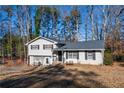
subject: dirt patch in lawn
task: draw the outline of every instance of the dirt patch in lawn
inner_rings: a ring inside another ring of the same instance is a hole
[[[124,67],[118,66],[101,66],[83,65],[79,64],[71,65],[62,65],[58,64],[56,65],[45,67],[39,67],[36,71],[36,69],[30,72],[30,74],[28,70],[28,73],[26,72],[19,74],[21,75],[13,76],[9,76],[5,78],[0,81],[0,87],[36,87],[40,88],[41,87],[46,87],[44,88],[50,87],[51,89],[51,87],[70,88],[85,88],[83,87],[87,88],[96,87],[100,88],[107,87],[124,87]]]

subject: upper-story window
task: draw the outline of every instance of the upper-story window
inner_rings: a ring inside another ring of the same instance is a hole
[[[39,50],[39,45],[31,45],[31,50]]]
[[[53,45],[51,44],[44,44],[43,47],[44,50],[48,50],[53,49]]]

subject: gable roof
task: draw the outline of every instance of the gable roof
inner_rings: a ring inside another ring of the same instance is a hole
[[[94,40],[92,41],[84,41],[74,42],[70,42],[66,43],[66,45],[60,48],[56,49],[57,50],[63,50],[61,49],[66,50],[100,50],[104,49],[104,40]]]
[[[38,37],[37,37],[34,39],[26,43],[25,45],[28,45],[33,42],[39,39],[44,39],[51,42],[56,43],[58,42],[52,39],[48,38],[47,38],[40,36]]]
[[[64,43],[66,44],[62,47],[54,49],[55,50],[104,50],[104,40],[95,40],[85,41],[71,42],[59,41],[55,39],[42,37],[43,36],[40,36],[32,40],[25,44],[27,45],[41,38],[49,41],[55,43]]]

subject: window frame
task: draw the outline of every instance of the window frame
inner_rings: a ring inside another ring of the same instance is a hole
[[[31,45],[31,50],[39,50],[40,49],[40,45]]]
[[[87,51],[84,53],[86,53],[85,57],[86,55],[85,59],[88,60],[96,60],[96,52],[94,51]]]
[[[79,59],[79,52],[78,51],[74,51],[72,52],[67,52],[67,56],[69,56],[65,58],[69,59]]]
[[[52,50],[53,48],[53,44],[43,44],[43,50]]]

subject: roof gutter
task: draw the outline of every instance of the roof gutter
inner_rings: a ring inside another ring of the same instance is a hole
[[[52,50],[59,51],[65,51],[63,50],[67,51],[71,51],[84,50],[106,50],[104,49],[54,49]]]

